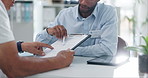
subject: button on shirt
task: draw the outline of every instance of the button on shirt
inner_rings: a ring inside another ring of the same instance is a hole
[[[90,56],[95,56],[97,57],[103,55],[114,55],[116,54],[117,46],[117,16],[115,8],[109,5],[105,5],[104,3],[98,3],[95,8],[92,14],[86,18],[81,17],[79,14],[78,9],[78,5],[74,7],[67,8],[60,11],[60,12],[57,16],[54,22],[49,25],[49,27],[52,27],[58,25],[62,25],[67,29],[67,33],[70,34],[90,34],[91,36],[92,37],[88,39],[78,47],[75,50],[75,55]],[[45,29],[44,31],[40,32],[36,37],[36,41],[39,41],[44,43],[51,44],[57,40],[58,39],[54,36],[49,35],[46,31]]]

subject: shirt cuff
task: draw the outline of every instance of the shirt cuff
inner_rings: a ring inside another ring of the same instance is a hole
[[[44,35],[45,38],[51,38],[53,36],[47,33],[46,29],[42,31],[41,34]]]

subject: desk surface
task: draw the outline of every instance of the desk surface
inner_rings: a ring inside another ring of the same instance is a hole
[[[124,77],[133,78],[139,78],[138,67],[137,59],[132,59],[127,63],[120,66],[109,66],[97,65],[93,65],[87,64],[87,60],[93,59],[89,57],[81,57],[75,56],[75,57],[72,64],[68,67],[60,69],[47,72],[34,75],[26,77],[27,78],[47,78],[51,77],[62,78],[71,78],[75,77],[80,78],[85,77],[89,78],[90,76],[90,78],[95,77],[101,77],[99,78],[104,77],[117,78],[121,77],[126,78]]]

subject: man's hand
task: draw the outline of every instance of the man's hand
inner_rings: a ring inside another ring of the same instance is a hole
[[[46,47],[52,49],[53,49],[53,47],[47,44],[39,42],[28,42],[20,44],[22,45],[22,50],[25,51],[38,55],[40,55],[44,56],[45,54],[42,49],[42,47]]]
[[[73,54],[74,56],[74,51],[70,51],[69,49],[67,50],[63,50],[58,53],[56,57],[58,59],[56,60],[60,62],[60,67],[59,68],[63,67],[67,67],[68,66],[72,63],[74,57]]]
[[[63,27],[65,26],[60,25],[56,25],[58,26],[54,26],[53,28],[48,28],[47,30],[48,34],[55,36],[59,39],[63,39],[62,38],[67,36],[67,30]]]

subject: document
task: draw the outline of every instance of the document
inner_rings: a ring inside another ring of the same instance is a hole
[[[38,56],[42,58],[43,58],[56,56],[58,52],[62,51],[60,50],[65,50],[69,49],[73,50],[86,40],[91,36],[89,35],[83,35],[77,34],[79,35],[68,35],[64,40],[64,41],[61,39],[58,40],[51,45],[52,46],[55,48],[51,50],[52,49],[46,48],[44,51],[46,55],[44,56]]]

